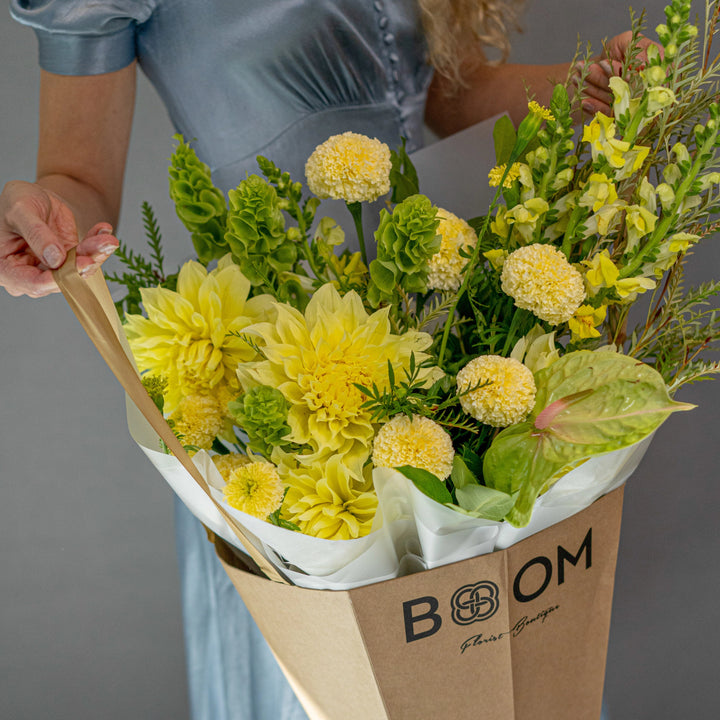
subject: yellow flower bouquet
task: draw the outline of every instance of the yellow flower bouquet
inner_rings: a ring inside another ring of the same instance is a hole
[[[418,560],[413,567],[431,567],[503,547],[573,514],[623,482],[640,460],[654,431],[673,412],[691,407],[672,399],[679,388],[720,370],[706,355],[720,336],[717,318],[706,302],[720,291],[718,282],[687,290],[682,285],[683,263],[693,245],[714,231],[720,173],[716,171],[720,131],[717,91],[718,63],[706,61],[715,23],[708,21],[703,38],[689,21],[689,1],[673,0],[645,59],[633,42],[620,75],[611,78],[614,118],[596,114],[576,137],[571,116],[574,97],[558,85],[548,109],[530,101],[528,115],[516,130],[506,117],[495,125],[496,166],[488,176],[496,195],[486,215],[463,220],[425,196],[404,145],[394,152],[378,141],[349,132],[329,138],[307,159],[307,191],[269,159],[257,158],[261,174],[248,176],[227,198],[213,185],[209,170],[181,138],[172,159],[169,188],[179,216],[191,234],[197,258],[167,276],[152,210],[145,208],[152,258],[148,261],[120,248],[130,272],[108,277],[129,290],[118,305],[130,347],[150,395],[211,485],[214,498],[257,540],[257,545],[295,584],[335,589],[397,576],[407,555]],[[135,417],[130,430],[159,469],[210,528],[233,543],[221,517],[183,481],[171,458]],[[352,237],[322,212],[321,198],[344,199],[350,212]],[[363,225],[364,205],[388,195],[370,242]],[[633,327],[633,306],[646,316]]]

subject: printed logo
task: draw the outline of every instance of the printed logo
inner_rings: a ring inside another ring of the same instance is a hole
[[[475,584],[466,585],[456,590],[451,600],[453,621],[459,625],[468,625],[472,623],[485,620],[493,616],[499,607],[499,587],[491,581],[483,581]]]

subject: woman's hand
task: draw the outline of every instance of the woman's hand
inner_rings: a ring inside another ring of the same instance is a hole
[[[17,181],[6,184],[0,196],[0,284],[13,296],[26,295],[40,297],[59,291],[50,271],[63,265],[68,249],[77,247],[77,269],[82,274],[91,274],[118,248],[118,242],[109,223],[96,223],[79,242],[74,214],[65,202],[56,194],[38,184]]]

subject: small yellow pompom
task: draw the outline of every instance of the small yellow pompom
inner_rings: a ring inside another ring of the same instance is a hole
[[[182,445],[188,445],[203,449],[210,449],[216,436],[221,432],[223,425],[224,413],[219,403],[214,397],[202,395],[191,395],[181,400],[177,412],[170,417],[174,422],[173,430],[181,437]]]
[[[264,520],[279,507],[283,499],[284,493],[284,487],[277,470],[273,464],[263,461],[258,461],[245,464],[231,471],[228,481],[223,491],[225,499],[229,505],[241,511]]]
[[[376,139],[372,139],[356,133],[347,132],[340,135],[333,136],[316,148],[307,161],[305,171],[309,189],[320,198],[342,199],[349,203],[356,202],[370,202],[387,193],[390,188],[390,178],[391,160],[388,146]]]
[[[505,261],[501,276],[502,290],[514,299],[517,307],[528,309],[541,319],[555,325],[565,322],[570,319],[585,299],[585,289],[582,275],[568,262],[564,254],[553,246],[545,244],[532,244],[518,249],[511,253]]]
[[[230,475],[233,471],[252,462],[250,458],[246,455],[238,453],[233,453],[224,455],[216,455],[212,456],[213,462],[226,483],[229,481]]]
[[[441,219],[436,232],[441,235],[441,246],[438,252],[431,257],[428,263],[428,289],[456,291],[462,282],[462,271],[469,259],[460,255],[461,247],[468,251],[475,247],[477,240],[477,235],[466,221],[449,212],[442,209],[438,209],[437,217]]]
[[[441,426],[428,418],[414,415],[412,419],[404,415],[398,415],[393,418],[380,429],[374,441],[372,460],[375,467],[399,467],[405,465],[429,471],[442,480],[446,479],[451,473],[454,454],[451,437]]]
[[[523,421],[532,409],[535,401],[536,388],[532,372],[527,367],[517,360],[494,355],[484,355],[471,360],[457,375],[457,388],[460,393],[481,383],[487,383],[470,392],[460,395],[460,402],[463,410],[481,422],[494,427],[505,427]]]

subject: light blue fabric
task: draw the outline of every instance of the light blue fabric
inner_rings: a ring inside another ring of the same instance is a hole
[[[395,148],[404,135],[411,150],[421,145],[424,102],[431,75],[415,0],[61,0],[11,0],[13,17],[36,29],[41,66],[49,72],[72,75],[98,74],[118,70],[136,59],[161,96],[178,131],[193,141],[200,157],[213,169],[215,182],[225,190],[235,186],[247,173],[257,172],[255,156],[262,153],[301,180],[305,161],[316,145],[334,134],[350,130],[376,137]],[[192,717],[196,720],[305,720],[305,716],[244,605],[222,569],[201,525],[176,501],[176,524]]]

